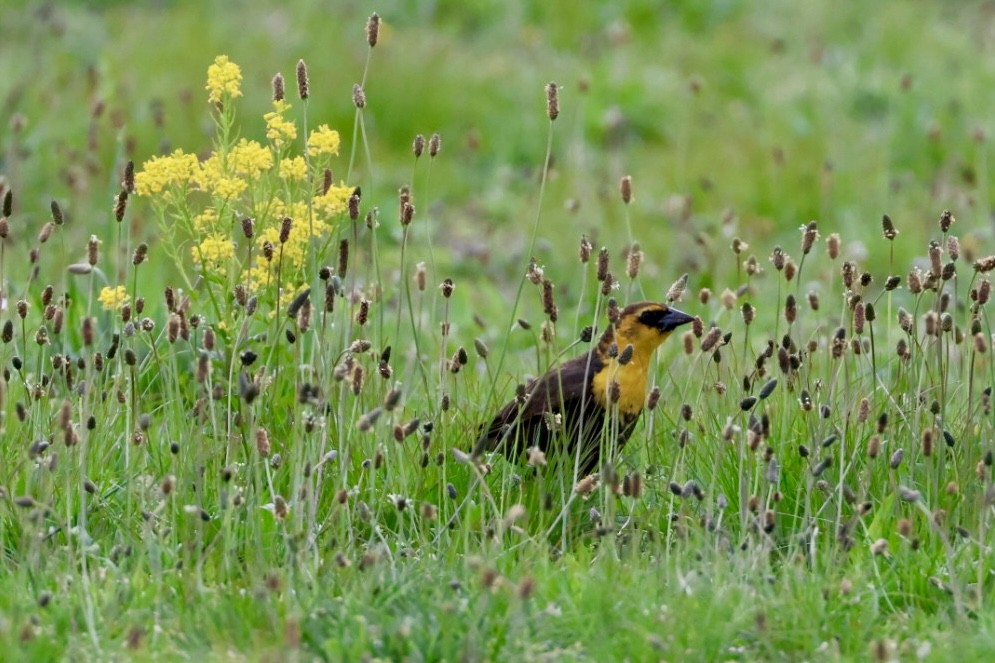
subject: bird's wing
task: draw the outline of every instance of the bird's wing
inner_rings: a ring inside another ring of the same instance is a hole
[[[589,389],[592,376],[602,369],[603,364],[596,352],[592,351],[568,361],[557,369],[553,369],[529,383],[526,389],[525,402],[520,404],[516,399],[505,405],[489,423],[483,426],[482,434],[475,449],[475,454],[496,449],[505,437],[513,437],[516,426],[524,430],[535,430],[535,426],[545,427],[544,417],[546,413],[569,413],[590,406],[585,401],[593,399]]]

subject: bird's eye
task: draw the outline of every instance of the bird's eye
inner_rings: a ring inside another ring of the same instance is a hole
[[[661,321],[666,313],[664,309],[655,308],[643,311],[639,316],[639,322],[647,326],[655,328],[659,326]]]

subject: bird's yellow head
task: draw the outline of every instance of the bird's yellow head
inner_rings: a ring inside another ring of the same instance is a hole
[[[694,317],[661,303],[647,302],[640,302],[628,306],[622,310],[616,326],[616,342],[620,349],[631,343],[635,353],[649,355],[678,327],[692,321]]]
[[[617,404],[619,411],[629,415],[637,415],[642,410],[645,398],[650,360],[654,351],[677,327],[692,322],[693,318],[685,313],[661,303],[643,302],[627,306],[621,313],[613,329],[609,329],[603,337],[597,350],[604,364],[592,379],[592,387],[596,401],[604,406],[610,400],[614,382],[617,386],[618,394]],[[609,346],[614,344],[617,356],[608,355]]]

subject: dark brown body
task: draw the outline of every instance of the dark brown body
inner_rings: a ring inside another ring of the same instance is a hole
[[[524,401],[514,400],[503,407],[483,430],[477,452],[499,450],[513,460],[519,460],[529,447],[535,447],[546,454],[558,456],[569,469],[578,463],[579,477],[599,470],[600,446],[614,442],[617,451],[628,441],[640,414],[629,414],[615,410],[615,415],[606,427],[606,408],[597,401],[592,386],[593,376],[603,370],[604,363],[595,349],[530,382],[526,389]],[[561,416],[561,424],[555,429],[549,425],[551,419],[547,414]]]

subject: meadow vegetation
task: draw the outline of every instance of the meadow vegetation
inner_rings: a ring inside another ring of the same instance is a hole
[[[12,660],[208,657],[241,660],[958,660],[982,657],[995,646],[992,549],[995,363],[990,311],[995,254],[988,192],[995,18],[986,5],[856,6],[703,2],[671,5],[634,1],[582,12],[569,3],[388,3],[376,10],[302,2],[280,9],[243,1],[237,26],[196,3],[23,7],[0,27],[7,76],[0,82],[0,367],[0,642]],[[472,455],[481,426],[526,380],[589,348],[612,306],[645,299],[671,302],[698,318],[659,349],[647,411],[624,451],[586,478],[551,454],[509,462],[500,454]]]

